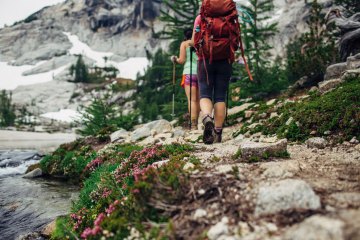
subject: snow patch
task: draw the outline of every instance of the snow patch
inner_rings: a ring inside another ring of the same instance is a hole
[[[76,55],[80,54],[89,58],[95,61],[95,65],[99,67],[104,67],[105,65],[114,67],[118,69],[119,73],[117,77],[132,79],[136,79],[138,73],[143,74],[145,73],[145,71],[149,64],[149,61],[144,57],[132,57],[125,61],[121,62],[109,61],[105,62],[105,58],[109,58],[115,54],[108,52],[100,52],[92,50],[86,43],[81,42],[77,36],[67,32],[62,32],[66,35],[73,46],[69,51],[70,54]]]
[[[68,109],[62,109],[58,112],[49,112],[41,115],[39,116],[43,117],[59,121],[70,123],[80,119],[81,115],[80,113],[74,110]]]
[[[0,62],[0,89],[13,90],[20,85],[28,85],[47,82],[52,81],[53,77],[65,70],[69,66],[64,66],[54,70],[44,73],[37,74],[33,75],[23,76],[22,73],[31,69],[38,66],[44,62],[40,62],[34,66],[32,65],[15,66],[9,65],[5,62]]]

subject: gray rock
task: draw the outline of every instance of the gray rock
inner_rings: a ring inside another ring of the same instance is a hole
[[[343,80],[339,79],[331,79],[333,80],[329,80],[321,82],[318,84],[319,88],[319,90],[321,93],[325,93],[333,89],[340,84],[343,83]]]
[[[284,239],[287,240],[305,240],[303,239],[312,240],[340,240],[344,239],[343,228],[345,223],[340,220],[334,219],[322,216],[315,215],[307,219],[301,223],[289,229],[285,234]]]
[[[339,216],[346,224],[346,226],[344,228],[344,233],[345,239],[353,240],[358,239],[360,239],[360,209],[355,209],[357,210],[344,210],[340,212]]]
[[[268,106],[270,106],[276,103],[277,99],[272,99],[266,102],[267,107]]]
[[[360,68],[360,53],[357,54],[353,56],[348,57],[347,60],[347,69],[355,69]]]
[[[73,64],[76,62],[77,58],[75,56],[67,55],[63,55],[65,56],[56,57],[36,67],[24,72],[23,73],[24,76],[42,73],[57,69],[58,68],[69,64]]]
[[[207,213],[207,211],[201,208],[200,208],[196,210],[194,214],[194,219],[200,219],[204,217],[206,217]]]
[[[339,208],[345,208],[352,207],[359,208],[360,206],[360,193],[354,192],[340,192],[338,193],[334,193],[330,195],[328,199],[328,203],[332,206]]]
[[[185,131],[180,128],[178,128],[174,130],[173,133],[173,137],[175,138],[180,137],[184,137],[185,135]]]
[[[234,115],[240,112],[244,111],[250,107],[254,105],[254,103],[245,103],[240,106],[237,106],[232,108],[228,110],[228,114],[229,116]]]
[[[298,209],[319,209],[321,206],[320,202],[320,198],[316,195],[312,189],[306,182],[302,180],[286,179],[271,184],[265,183],[260,186],[259,189],[256,203],[255,214],[257,216],[269,214],[274,214],[278,212],[283,210]]]
[[[173,128],[172,127],[171,123],[169,121],[162,119],[161,120],[157,120],[152,122],[149,122],[143,126],[150,129],[150,131],[155,131],[156,134],[165,133],[171,132]]]
[[[310,88],[309,92],[315,92],[319,91],[318,87],[314,86]]]
[[[228,224],[228,219],[227,217],[223,217],[221,221],[222,222],[219,222],[215,225],[211,227],[207,233],[207,238],[208,236],[209,240],[216,240],[220,238],[221,236],[226,235],[229,233]]]
[[[37,168],[32,171],[24,175],[23,178],[35,178],[43,176],[41,175],[43,174],[41,169],[39,168]]]
[[[285,124],[287,126],[288,126],[293,122],[294,118],[292,117],[290,117]]]
[[[145,126],[142,127],[137,129],[130,134],[130,140],[133,142],[135,142],[148,137],[151,136],[151,129],[149,127]]]
[[[287,149],[287,139],[283,139],[279,141],[274,143],[262,143],[246,142],[242,144],[241,144],[240,148],[241,152],[241,156],[245,159],[248,159],[252,157],[257,157],[261,158],[266,154],[271,156],[272,155],[276,155],[280,153],[284,153]]]
[[[326,72],[324,78],[325,82],[327,80],[336,79],[340,78],[347,68],[347,63],[345,62],[341,62],[343,63],[338,63],[331,65],[328,68],[327,66]]]
[[[355,138],[357,137],[353,137],[350,141],[351,144],[357,144],[360,142]]]
[[[324,149],[328,143],[324,138],[318,137],[313,137],[315,138],[310,138],[305,142],[308,148],[315,148]]]
[[[110,135],[111,141],[111,142],[115,142],[123,139],[127,139],[129,136],[130,135],[129,132],[124,129],[121,129],[115,132]]]

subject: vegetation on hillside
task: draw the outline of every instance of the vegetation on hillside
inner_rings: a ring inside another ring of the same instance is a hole
[[[0,93],[0,127],[13,126],[15,123],[16,116],[15,113],[15,107],[12,102],[12,93],[10,92],[6,92],[6,90],[2,90]]]

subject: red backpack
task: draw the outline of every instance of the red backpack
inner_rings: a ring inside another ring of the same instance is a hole
[[[200,12],[201,21],[200,28],[195,30],[194,42],[196,51],[199,58],[208,59],[211,64],[213,60],[222,60],[227,59],[229,63],[233,63],[235,59],[235,53],[240,47],[242,54],[246,69],[251,80],[253,80],[245,58],[241,38],[240,25],[238,19],[238,13],[236,7],[236,3],[232,0],[203,0]]]

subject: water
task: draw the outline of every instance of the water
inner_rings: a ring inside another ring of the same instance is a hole
[[[79,190],[77,186],[73,186],[66,183],[62,182],[39,178],[35,179],[26,179],[22,177],[29,165],[39,162],[41,156],[35,151],[26,151],[13,150],[9,151],[0,151],[0,239],[8,240],[15,239],[19,236],[31,232],[39,231],[47,224],[59,216],[69,213],[71,207],[72,201],[76,200]]]

